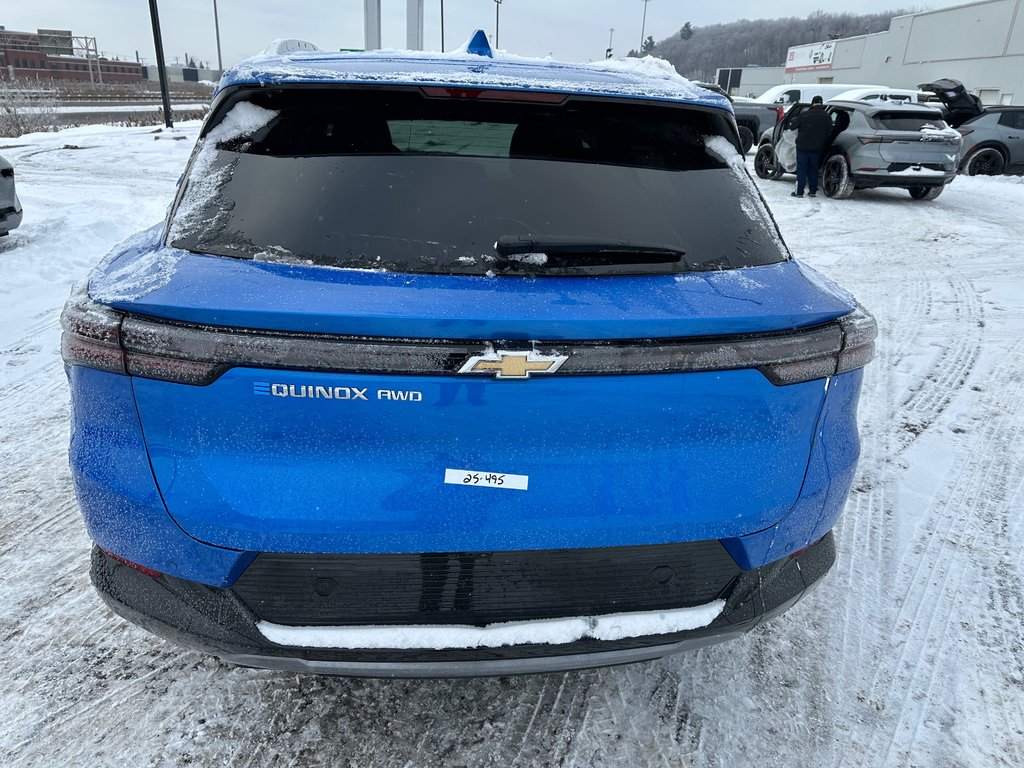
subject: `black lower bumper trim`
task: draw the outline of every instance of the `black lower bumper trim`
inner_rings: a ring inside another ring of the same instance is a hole
[[[314,673],[374,677],[441,677],[506,675],[598,667],[653,659],[734,638],[789,608],[831,568],[836,555],[831,532],[803,552],[755,570],[740,572],[722,596],[726,602],[724,610],[710,625],[695,630],[610,641],[588,639],[556,645],[544,644],[444,650],[356,650],[295,647],[273,644],[258,631],[259,616],[231,589],[214,588],[164,575],[154,579],[116,560],[97,548],[93,550],[91,576],[104,601],[119,615],[176,643],[216,655],[226,661],[240,665]],[[631,610],[629,606],[621,606],[620,613]]]
[[[701,605],[717,599],[743,572],[718,540],[655,545],[513,551],[406,554],[321,554],[259,553],[231,588],[263,621],[292,626],[405,625],[431,624],[481,626],[502,622],[671,609]]]
[[[853,173],[852,178],[856,189],[897,188],[924,187],[940,187],[950,183],[955,177],[954,173],[943,177],[935,176],[922,177],[876,176],[869,174],[859,174]]]

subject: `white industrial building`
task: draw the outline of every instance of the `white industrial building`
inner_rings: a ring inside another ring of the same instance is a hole
[[[977,94],[985,104],[1024,104],[1024,0],[986,0],[938,10],[910,14],[893,18],[888,31],[822,42],[790,48],[784,66],[718,70],[717,81],[735,95],[759,95],[773,85],[788,83],[841,83],[883,85],[900,88],[912,88],[919,84],[945,78],[959,79],[970,92]]]

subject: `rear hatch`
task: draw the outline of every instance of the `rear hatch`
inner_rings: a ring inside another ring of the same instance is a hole
[[[259,551],[346,552],[476,551],[646,544],[736,536],[762,529],[781,519],[799,496],[819,414],[844,336],[837,319],[854,311],[853,302],[789,260],[768,213],[728,142],[727,114],[713,109],[561,99],[538,102],[420,91],[266,89],[235,94],[211,120],[177,202],[166,240],[116,258],[91,282],[92,297],[129,314],[120,328],[154,474],[171,515],[189,534],[215,545]],[[154,273],[141,283],[134,265]]]
[[[956,128],[974,117],[984,113],[984,107],[977,96],[969,93],[960,81],[948,78],[944,78],[933,82],[921,84],[917,87],[923,91],[934,93],[940,100],[947,111],[946,119],[951,127]]]
[[[899,109],[890,111],[881,111],[871,114],[867,120],[877,131],[870,137],[878,142],[881,157],[890,163],[889,173],[918,173],[930,171],[940,174],[954,170],[961,136],[943,121],[938,113],[932,110]]]

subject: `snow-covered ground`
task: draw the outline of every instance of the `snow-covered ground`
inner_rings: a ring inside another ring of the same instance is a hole
[[[861,407],[864,449],[854,492],[838,529],[839,563],[823,584],[791,612],[740,640],[654,663],[603,670],[520,678],[391,682],[309,677],[231,667],[161,641],[109,614],[87,582],[88,542],[71,489],[66,457],[68,396],[58,351],[58,312],[71,286],[117,241],[161,218],[196,136],[196,123],[171,131],[91,127],[0,141],[0,153],[14,162],[26,220],[0,247],[0,763],[4,766],[478,766],[923,766],[1021,766],[1024,758],[1024,179],[958,179],[936,202],[915,202],[903,191],[858,192],[851,201],[792,199],[788,183],[760,184],[795,254],[852,290],[880,321],[879,355],[867,373]]]

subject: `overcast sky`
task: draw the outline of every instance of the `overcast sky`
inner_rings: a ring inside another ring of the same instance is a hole
[[[640,45],[644,0],[503,0],[500,9],[500,46],[517,54],[582,61],[601,58],[608,44],[609,28],[615,28],[613,44],[617,57]],[[263,48],[274,38],[295,37],[312,41],[324,49],[363,48],[363,0],[218,0],[223,57],[225,68]],[[0,9],[0,23],[8,29],[31,32],[39,28],[71,29],[76,35],[96,36],[99,49],[108,56],[134,59],[136,50],[144,60],[154,61],[153,40],[146,1],[134,0],[39,0],[35,2],[11,2]],[[698,26],[747,18],[802,16],[824,7],[834,11],[875,12],[906,4],[892,0],[847,0],[839,7],[817,0],[781,0],[772,4],[745,0],[717,4],[664,0],[652,0],[647,4],[646,33],[660,40],[676,32],[687,20]],[[159,0],[165,53],[170,64],[186,55],[216,63],[217,52],[213,18],[213,0]],[[444,0],[445,49],[459,46],[478,26],[493,36],[495,23],[494,0]],[[384,47],[405,47],[406,0],[381,0],[383,18],[382,33]],[[425,48],[440,50],[440,0],[425,0]],[[932,0],[931,8],[953,5],[957,0]]]

